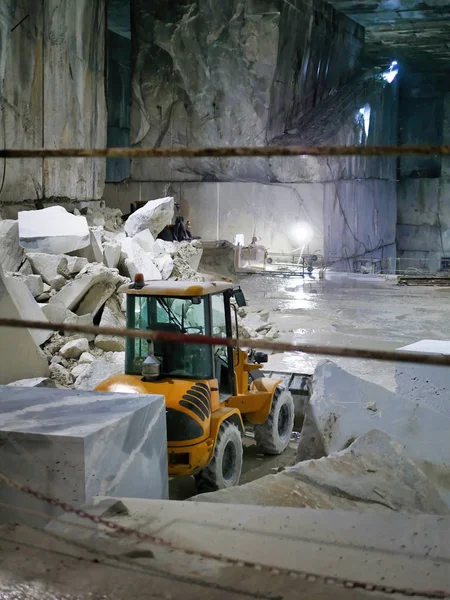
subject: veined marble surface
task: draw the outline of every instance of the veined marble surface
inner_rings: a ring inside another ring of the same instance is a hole
[[[1,471],[10,478],[66,502],[80,506],[97,495],[103,495],[163,499],[168,497],[168,482],[165,401],[162,395],[130,395],[41,388],[13,388],[0,385],[0,453]],[[55,508],[2,485],[0,489],[0,502],[45,513],[50,518],[59,514]],[[44,524],[44,521],[17,511],[0,508],[0,520]]]

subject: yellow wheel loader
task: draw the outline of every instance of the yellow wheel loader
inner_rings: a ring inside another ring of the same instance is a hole
[[[95,389],[106,392],[163,394],[166,401],[169,477],[195,475],[199,491],[210,491],[238,485],[242,467],[244,426],[252,425],[256,442],[260,452],[273,455],[282,453],[290,442],[294,421],[294,405],[291,393],[285,389],[280,378],[267,378],[261,373],[262,363],[267,362],[267,356],[261,352],[248,353],[239,348],[135,339],[128,338],[126,344],[125,374],[110,377]],[[233,312],[237,332],[237,306],[245,306],[245,298],[240,288],[225,282],[210,282],[204,283],[177,281],[145,282],[138,275],[134,283],[122,286],[119,291],[127,295],[127,326],[141,330],[158,331],[221,337],[232,337]]]

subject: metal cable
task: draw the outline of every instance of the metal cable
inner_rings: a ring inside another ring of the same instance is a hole
[[[196,556],[206,559],[217,561],[238,567],[246,567],[261,571],[265,570],[274,575],[287,575],[294,579],[301,579],[313,582],[319,581],[329,585],[335,585],[351,589],[356,588],[393,594],[397,593],[412,596],[420,596],[428,598],[448,598],[448,593],[441,590],[424,590],[418,591],[411,589],[369,584],[361,581],[344,579],[337,577],[325,577],[321,575],[289,569],[283,569],[250,561],[227,557],[216,553],[189,548],[177,543],[171,542],[159,536],[151,535],[129,527],[125,527],[115,522],[90,513],[42,493],[30,487],[21,484],[0,473],[0,482],[8,486],[34,498],[60,508],[66,512],[105,527],[115,533],[129,537],[134,537],[142,541],[147,541],[159,546],[182,552],[187,555]],[[73,524],[67,522],[68,526]]]
[[[212,346],[243,347],[258,350],[266,349],[281,352],[300,352],[317,355],[379,360],[384,361],[423,364],[442,366],[450,366],[450,355],[434,354],[428,354],[412,352],[351,348],[310,344],[300,344],[281,342],[272,342],[262,339],[245,339],[223,338],[197,334],[187,334],[136,329],[46,322],[18,319],[0,318],[0,327],[6,327],[61,331],[99,335],[115,336],[138,339],[188,344],[202,344]]]

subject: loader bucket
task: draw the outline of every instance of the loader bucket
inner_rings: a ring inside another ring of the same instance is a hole
[[[264,370],[263,373],[265,377],[280,379],[287,390],[289,390],[293,396],[295,412],[295,427],[300,431],[304,420],[306,406],[311,394],[312,375],[288,372],[283,372]]]
[[[230,242],[223,240],[217,241],[202,241],[203,253],[198,269],[200,273],[219,277],[228,280],[233,281],[237,280],[237,274],[235,266],[235,246]]]

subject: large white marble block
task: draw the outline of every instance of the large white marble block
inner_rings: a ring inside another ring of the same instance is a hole
[[[11,479],[76,506],[81,506],[97,495],[158,499],[168,498],[168,479],[166,422],[164,397],[160,395],[116,394],[45,388],[27,388],[0,386],[0,456],[1,472]],[[49,520],[63,512],[55,507],[0,484],[0,502],[44,513]],[[0,522],[23,522],[35,525],[45,525],[46,519],[0,506]]]

